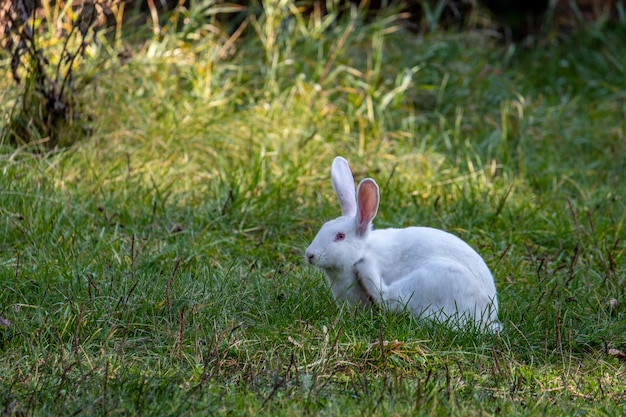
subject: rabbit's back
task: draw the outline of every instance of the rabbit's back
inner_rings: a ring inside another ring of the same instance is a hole
[[[377,260],[383,280],[389,284],[409,274],[423,265],[435,262],[443,265],[448,264],[459,265],[467,269],[470,274],[468,278],[479,282],[486,292],[495,294],[495,286],[492,274],[482,258],[476,251],[460,238],[445,231],[428,227],[410,227],[402,229],[395,228],[376,230],[371,233],[368,239],[366,252],[374,256]]]
[[[366,253],[364,260],[355,265],[360,281],[377,301],[394,311],[407,308],[415,314],[424,317],[436,317],[441,314],[448,318],[459,314],[460,325],[469,317],[483,328],[485,326],[494,332],[502,328],[497,320],[498,302],[493,276],[481,256],[460,238],[441,230],[425,227],[412,227],[404,229],[385,229],[370,233]]]

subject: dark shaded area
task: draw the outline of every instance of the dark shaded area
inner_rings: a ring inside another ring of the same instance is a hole
[[[41,29],[33,22],[45,19],[44,11],[33,1],[25,0],[16,0],[3,5],[2,16],[4,20],[2,46],[9,54],[11,61],[11,75],[16,85],[20,87],[20,98],[11,111],[6,125],[0,132],[0,142],[7,142],[13,145],[37,143],[37,148],[52,148],[69,144],[65,138],[72,137],[71,131],[78,128],[76,136],[83,137],[89,135],[89,130],[81,119],[80,106],[76,99],[76,92],[85,86],[84,80],[76,80],[74,76],[75,64],[85,57],[86,48],[92,43],[96,41],[98,28],[104,25],[102,10],[94,3],[85,4],[83,8],[77,8],[78,19],[54,27],[63,46],[60,55],[56,61],[40,38]]]
[[[539,29],[547,11],[549,4],[549,0],[481,0],[482,4],[491,11],[496,21],[501,27],[505,37],[509,40],[517,41],[528,36],[533,32]]]

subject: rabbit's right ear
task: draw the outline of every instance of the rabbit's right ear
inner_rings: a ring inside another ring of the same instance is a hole
[[[340,204],[341,210],[343,216],[354,216],[356,213],[356,203],[354,179],[348,163],[343,157],[338,156],[334,160],[331,167],[331,182]]]
[[[370,178],[365,178],[359,185],[357,191],[358,198],[356,218],[357,235],[364,237],[370,229],[372,220],[376,217],[379,204],[379,188],[376,182]]]

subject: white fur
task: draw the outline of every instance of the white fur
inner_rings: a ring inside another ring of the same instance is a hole
[[[466,243],[456,236],[441,230],[425,227],[412,227],[401,229],[372,230],[371,222],[376,215],[379,200],[378,187],[372,178],[361,181],[355,195],[353,178],[346,160],[338,156],[331,167],[331,180],[342,210],[342,216],[324,224],[305,253],[308,262],[324,270],[333,296],[338,302],[347,301],[352,304],[375,304],[393,311],[409,310],[416,316],[444,321],[450,319],[453,326],[461,326],[468,320],[473,320],[480,328],[496,332],[502,330],[497,318],[498,305],[494,279],[483,259]]]

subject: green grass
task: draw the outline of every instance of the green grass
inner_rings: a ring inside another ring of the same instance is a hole
[[[258,17],[237,40],[196,27],[197,38],[171,34],[135,47],[133,57],[123,65],[105,45],[83,69],[95,82],[81,95],[94,122],[94,136],[67,149],[41,155],[3,145],[0,162],[0,316],[12,324],[0,328],[0,408],[5,415],[62,415],[89,414],[192,415],[214,413],[240,415],[623,415],[626,411],[626,363],[608,349],[626,350],[625,243],[626,65],[623,29],[594,27],[529,51],[506,48],[475,31],[418,36],[406,33],[390,18],[367,23],[358,15],[317,21],[287,17],[287,2],[270,17]],[[495,273],[505,331],[498,336],[456,332],[406,317],[335,306],[321,273],[304,265],[301,255],[323,221],[339,214],[329,181],[329,164],[337,153],[349,158],[357,177],[374,176],[382,186],[382,202],[376,226],[430,225],[454,232],[474,245]],[[17,94],[7,75],[1,77],[3,110],[10,108]]]

